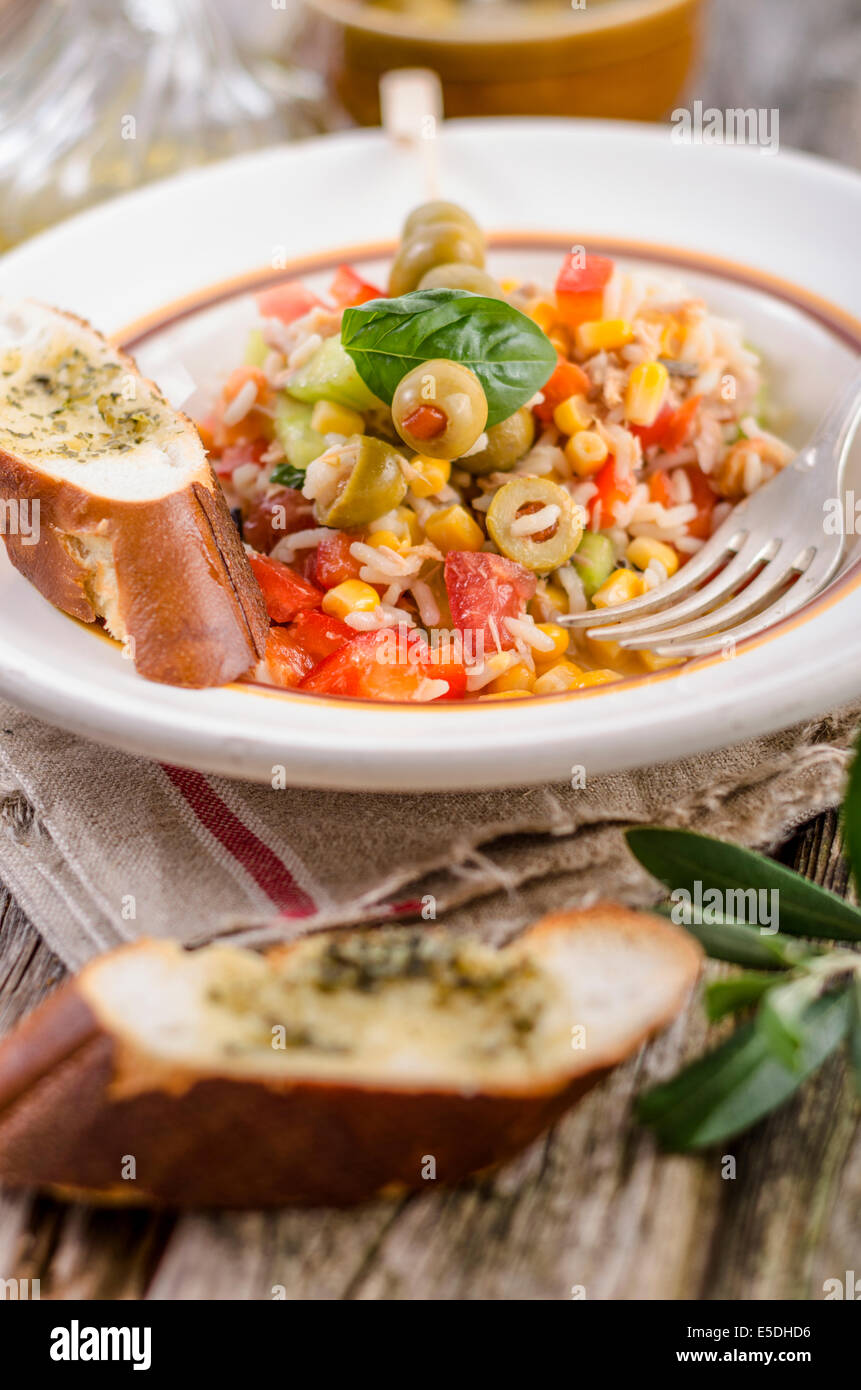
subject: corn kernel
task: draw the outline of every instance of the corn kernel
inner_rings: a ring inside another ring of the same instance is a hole
[[[550,622],[539,622],[537,626],[539,631],[552,640],[554,644],[552,650],[543,651],[533,647],[533,656],[536,664],[545,667],[550,664],[554,664],[568,652],[571,633],[569,629],[558,624]]]
[[[622,679],[621,674],[609,669],[601,669],[584,673],[579,682],[577,688],[586,688],[601,685]]]
[[[685,341],[686,327],[675,315],[669,316],[661,334],[660,345],[661,355],[670,358],[677,358],[680,354]]]
[[[548,333],[549,340],[560,356],[567,359],[571,357],[573,345],[571,336],[565,328],[559,326],[553,331]]]
[[[528,697],[532,692],[526,689],[508,689],[478,696],[479,701],[489,701]]]
[[[408,483],[411,490],[418,498],[426,498],[438,494],[449,482],[451,471],[451,465],[449,461],[418,455],[409,461]]]
[[[530,691],[534,683],[536,673],[524,662],[520,661],[511,665],[499,676],[486,686],[488,693],[502,693],[507,691],[516,690]]]
[[[645,650],[641,650],[637,654],[642,664],[647,670],[652,672],[659,671],[671,666],[681,664],[683,658],[667,656],[662,657],[651,651]]]
[[[557,663],[538,676],[533,686],[533,694],[540,695],[560,692],[577,688],[583,677],[582,669],[566,659]]]
[[[623,603],[642,595],[645,589],[643,577],[630,570],[619,568],[614,571],[591,598],[595,607],[608,607]]]
[[[399,531],[407,537],[414,544],[419,544],[423,538],[423,530],[416,514],[411,508],[404,506],[398,506],[391,515],[393,520],[397,522]]]
[[[577,477],[585,478],[598,471],[608,457],[608,448],[600,436],[594,431],[584,428],[573,434],[564,447],[565,456]]]
[[[509,278],[500,280],[499,285],[504,294],[510,294],[515,292],[520,287],[521,281]]]
[[[350,579],[339,584],[327,591],[322,600],[321,607],[328,615],[343,619],[351,613],[373,611],[380,603],[379,594],[368,584],[358,579]]]
[[[620,643],[614,640],[601,640],[589,637],[584,633],[578,633],[578,643],[590,660],[599,665],[602,669],[620,660],[623,650]]]
[[[431,542],[444,552],[455,550],[478,551],[482,548],[485,538],[480,526],[462,505],[456,505],[434,512],[425,522],[425,534]]]
[[[564,434],[573,435],[580,431],[588,428],[594,418],[586,400],[582,395],[572,395],[558,405],[553,413],[553,421],[557,428]]]
[[[328,400],[319,400],[313,407],[310,423],[312,429],[323,435],[333,433],[347,436],[365,433],[365,422],[363,416],[357,411]]]
[[[625,414],[628,421],[636,425],[647,427],[653,424],[658,415],[664,400],[668,383],[668,371],[663,363],[651,361],[636,365],[631,371],[625,394]]]
[[[385,546],[400,554],[405,552],[410,546],[409,538],[400,538],[393,532],[389,530],[379,530],[368,536],[367,543],[376,548]]]
[[[668,577],[674,574],[678,568],[678,556],[676,551],[669,545],[659,540],[648,537],[638,537],[630,542],[625,553],[627,559],[641,570],[646,570],[651,560],[657,560],[666,570]]]
[[[630,343],[635,335],[631,324],[621,319],[613,320],[606,319],[590,321],[580,324],[576,331],[576,343],[581,355],[589,355],[602,350],[611,351],[620,349]]]
[[[546,333],[554,329],[559,322],[559,317],[556,305],[545,300],[541,300],[532,305],[530,311],[531,316],[541,329]]]

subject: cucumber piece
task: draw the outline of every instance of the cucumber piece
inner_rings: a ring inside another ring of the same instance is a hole
[[[292,374],[289,380],[290,395],[301,401],[311,403],[327,400],[362,412],[380,404],[362,380],[353,361],[336,336],[324,340],[307,361]]]
[[[263,338],[261,330],[253,327],[249,332],[244,359],[245,364],[251,366],[262,367],[270,351]]]
[[[274,426],[277,439],[284,451],[288,463],[294,467],[303,470],[326,449],[325,441],[322,435],[311,427],[312,406],[297,400],[285,392],[279,392],[276,404]]]
[[[601,532],[587,532],[583,536],[572,560],[577,574],[581,580],[587,598],[591,598],[609,576],[615,565],[615,554],[613,545],[609,537]]]

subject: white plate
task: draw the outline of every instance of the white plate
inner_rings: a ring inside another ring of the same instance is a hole
[[[590,775],[686,755],[784,726],[861,693],[861,564],[852,553],[838,582],[808,609],[725,660],[712,659],[604,689],[495,705],[387,706],[236,687],[190,692],[144,682],[110,642],[54,610],[0,556],[0,693],[54,723],[116,746],[194,768],[268,781],[280,765],[294,784],[415,791],[567,780],[576,764]],[[861,350],[861,269],[857,259],[861,179],[833,165],[797,155],[768,156],[745,148],[675,146],[665,128],[589,122],[508,120],[452,123],[444,128],[442,157],[446,196],[463,201],[495,236],[491,265],[500,272],[552,274],[564,245],[576,242],[680,271],[718,309],[742,318],[749,338],[765,352],[772,395],[792,416],[785,432],[799,443]],[[295,261],[311,281],[342,258],[363,264],[371,277],[407,209],[424,196],[417,168],[378,132],[351,132],[210,167],[112,202],[39,237],[0,260],[0,294],[36,297],[86,316],[103,330],[133,341],[143,369],[162,379],[180,364],[205,383],[236,361],[241,328],[253,311],[248,289],[277,277],[271,265]],[[861,480],[861,459],[856,449],[853,478]]]

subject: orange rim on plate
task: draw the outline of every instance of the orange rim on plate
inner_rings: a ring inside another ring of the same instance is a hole
[[[740,263],[712,255],[659,244],[604,237],[588,237],[588,245],[597,252],[702,271],[765,292],[803,311],[844,343],[861,353],[861,321],[831,302],[785,279]],[[292,259],[276,270],[269,267],[235,276],[172,302],[130,324],[112,336],[114,343],[132,353],[152,336],[197,313],[245,294],[257,292],[281,281],[336,268],[341,263],[360,263],[392,255],[396,245],[394,239],[342,248]],[[779,635],[803,625],[855,591],[861,584],[861,559],[857,560],[819,596],[761,633],[739,643],[734,656],[758,648]],[[625,677],[608,685],[530,697],[523,704],[557,702],[606,696],[622,688],[633,689],[701,671],[728,659],[717,652],[655,672]],[[238,681],[227,688],[283,701],[378,706],[385,704],[422,711],[428,706],[402,701],[385,702],[345,696],[326,696]],[[487,236],[488,247],[497,250],[569,249],[574,240],[570,232],[496,232]],[[433,708],[443,710],[479,709],[479,701],[438,702]],[[493,703],[480,705],[485,715]],[[510,710],[510,702],[499,703]]]

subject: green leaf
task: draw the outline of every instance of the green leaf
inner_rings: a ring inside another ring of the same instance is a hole
[[[683,922],[685,929],[697,939],[711,958],[757,969],[778,971],[792,968],[809,957],[816,949],[780,933],[765,936],[755,927],[723,919],[715,922]],[[664,904],[657,910],[669,917],[675,910],[675,904]]]
[[[305,483],[305,470],[295,467],[288,463],[282,463],[277,466],[270,475],[270,482],[278,484],[296,490],[301,490]]]
[[[842,810],[842,823],[847,855],[852,871],[856,889],[861,893],[861,735],[860,733],[855,745],[855,751],[849,774],[847,790]]]
[[[411,369],[434,358],[447,358],[470,368],[479,377],[488,400],[488,427],[506,419],[522,406],[544,385],[557,365],[557,351],[535,322],[506,302],[460,290],[436,289],[415,292],[393,299],[379,299],[345,310],[342,321],[341,340],[367,387],[389,405],[400,381]]]
[[[707,985],[704,992],[704,1000],[708,1017],[713,1023],[729,1014],[749,1008],[761,1000],[765,992],[776,987],[781,979],[780,974],[770,973],[746,972],[729,978],[714,981]]]
[[[806,1009],[822,993],[823,980],[815,976],[803,976],[773,990],[764,998],[756,1019],[756,1026],[774,1054],[783,1065],[794,1070],[799,1064],[805,1036],[804,1018]]]
[[[750,892],[776,890],[779,919],[769,924],[791,934],[826,939],[861,941],[861,911],[791,870],[757,853],[694,832],[647,827],[626,830],[629,847],[646,869],[674,892],[683,890],[695,896],[697,884],[702,894],[714,889],[722,895],[723,905],[719,915],[725,919],[749,920],[750,912],[739,910]]]
[[[774,1055],[761,1031],[751,1022],[736,1030],[728,1041],[681,1071],[675,1078],[643,1095],[636,1106],[639,1118],[652,1127],[663,1147],[680,1151],[699,1149],[722,1141],[744,1131],[787,1100],[800,1085],[817,1070],[845,1037],[849,1026],[851,1005],[847,990],[816,999],[803,1013],[804,1036],[796,1068],[786,1068]]]
[[[857,1096],[861,1100],[861,976],[857,976],[849,988],[852,1007],[852,1012],[850,1024],[849,1050],[855,1089]]]

